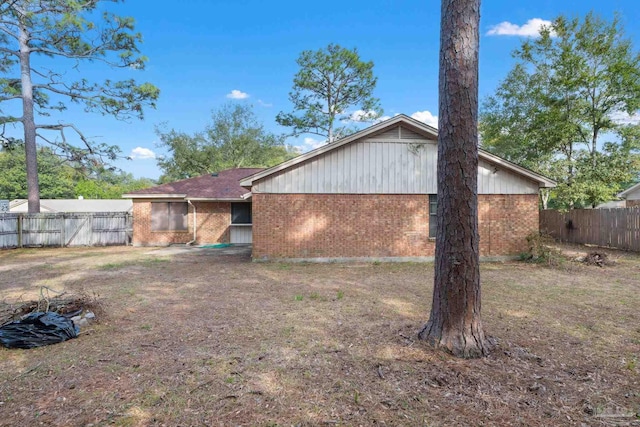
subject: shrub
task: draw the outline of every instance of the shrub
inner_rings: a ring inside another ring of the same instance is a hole
[[[565,259],[560,250],[551,246],[554,242],[553,238],[546,234],[545,234],[535,232],[530,234],[526,237],[527,243],[527,251],[521,254],[520,255],[520,259],[527,262],[545,264],[549,266],[560,266],[565,260]]]

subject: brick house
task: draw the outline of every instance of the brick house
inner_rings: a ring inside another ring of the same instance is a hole
[[[250,192],[239,185],[239,180],[263,170],[254,168],[237,168],[161,185],[122,195],[133,200],[133,237],[132,242],[134,246],[160,246],[191,243],[205,244],[210,243],[225,243],[244,244],[251,243],[251,211]]]
[[[435,248],[435,218],[437,202],[437,129],[404,115],[399,115],[332,143],[243,179],[239,184],[252,191],[253,256],[255,260],[290,259],[323,261],[345,259],[390,259],[421,260],[433,258]],[[538,199],[539,189],[556,186],[554,181],[479,149],[478,185],[480,249],[482,258],[490,258],[516,255],[526,249],[526,235],[539,229]]]
[[[618,194],[618,197],[624,199],[627,207],[640,207],[640,182],[634,185]]]

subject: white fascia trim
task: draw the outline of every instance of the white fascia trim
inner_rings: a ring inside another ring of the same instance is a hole
[[[618,194],[617,197],[621,198],[626,199],[626,196],[638,189],[640,189],[640,182],[623,191]]]
[[[164,198],[162,199],[173,198],[182,199],[186,198],[187,194],[123,194],[121,198],[134,199],[143,199]]]
[[[193,197],[195,198],[187,198],[188,201],[210,201],[214,202],[218,201],[223,202],[239,202],[246,201],[242,198],[197,198]]]

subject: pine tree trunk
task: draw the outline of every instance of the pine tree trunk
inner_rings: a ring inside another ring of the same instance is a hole
[[[480,0],[442,0],[440,52],[438,157],[438,196],[435,277],[432,309],[429,320],[418,336],[436,347],[443,348],[460,357],[480,357],[488,354],[490,346],[484,335],[481,319],[477,185],[478,165],[478,69]]]
[[[23,111],[22,121],[24,130],[24,135],[26,166],[28,197],[28,213],[40,213],[40,198],[37,161],[36,132],[34,113],[33,87],[31,78],[30,55],[30,48],[28,42],[28,29],[24,26],[20,26],[19,33],[20,59]]]

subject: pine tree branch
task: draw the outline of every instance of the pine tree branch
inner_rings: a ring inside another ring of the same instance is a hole
[[[2,21],[0,21],[0,31],[17,40],[19,40],[19,35],[15,33],[10,31],[4,26],[2,26],[8,22]]]
[[[19,52],[11,50],[6,48],[0,47],[0,52],[2,52],[6,54],[11,55],[18,57],[19,57]]]
[[[51,83],[54,84],[58,84],[64,86],[66,90],[62,90],[54,87],[49,84],[39,84],[33,85],[33,89],[43,89],[55,93],[66,96],[73,99],[92,100],[96,100],[100,97],[96,95],[92,96],[84,95],[80,92],[88,92],[93,90],[89,88],[84,90],[78,89],[74,89],[78,91],[77,92],[62,83]]]
[[[36,125],[36,129],[53,130],[59,131],[62,141],[65,146],[69,146],[66,140],[64,129],[70,128],[76,132],[80,139],[85,145],[90,154],[95,154],[91,143],[81,131],[73,124],[68,124],[60,123],[56,125]],[[47,142],[51,142],[47,140]]]

